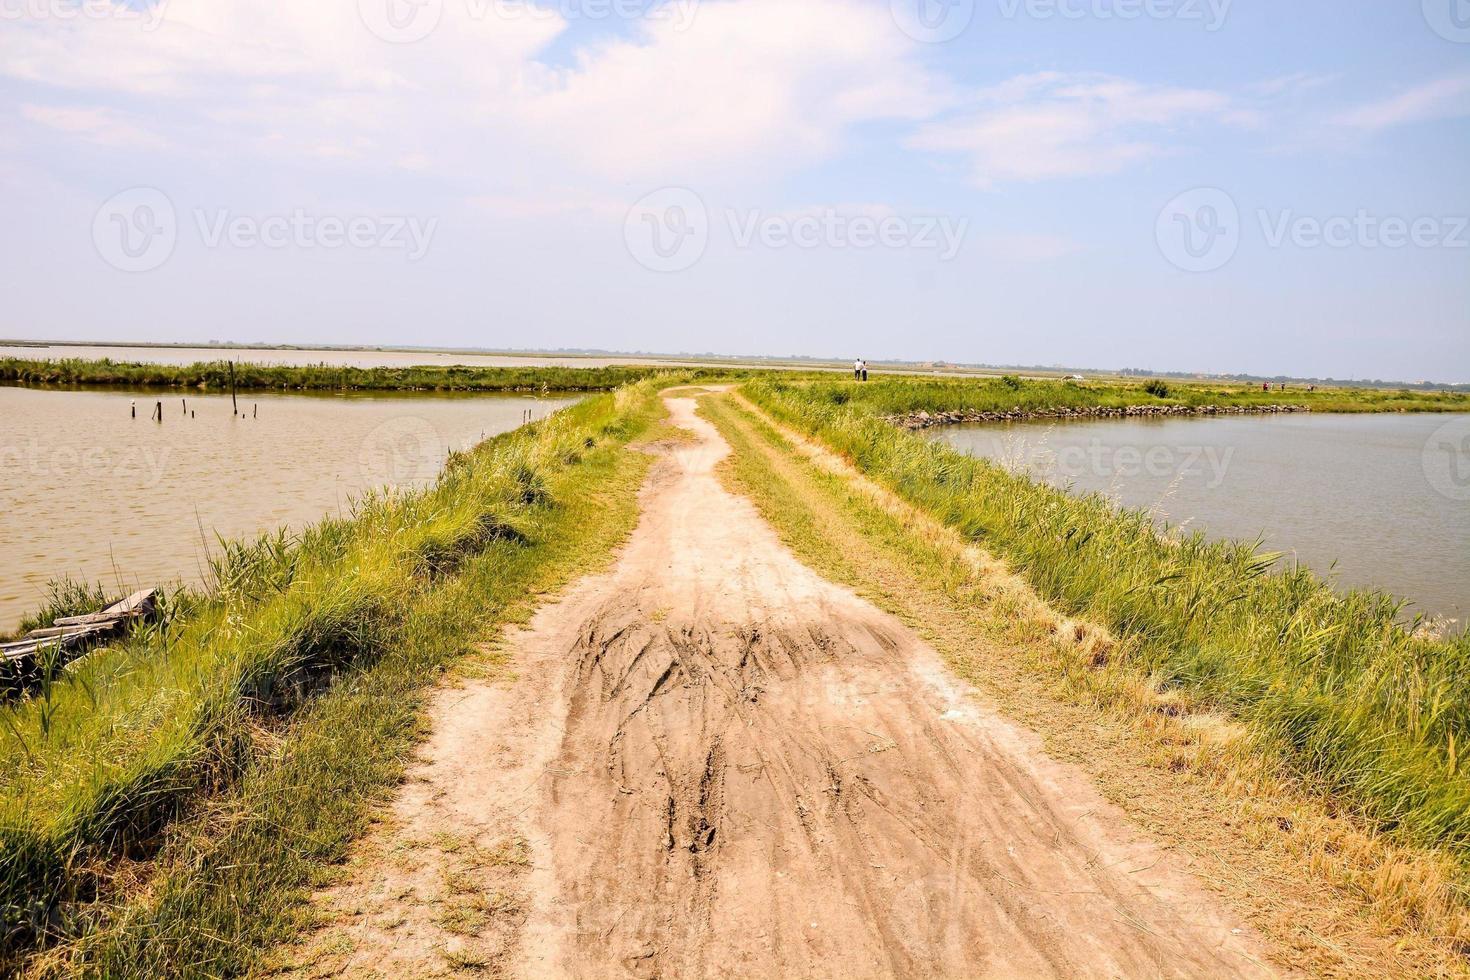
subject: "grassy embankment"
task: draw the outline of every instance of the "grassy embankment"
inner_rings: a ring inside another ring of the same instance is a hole
[[[166,619],[61,674],[33,699],[0,709],[0,894],[5,962],[41,974],[118,976],[221,975],[246,971],[268,945],[289,937],[303,922],[302,894],[363,828],[369,809],[392,787],[416,736],[418,697],[444,667],[528,611],[532,598],[604,559],[632,523],[646,457],[624,450],[657,416],[656,379],[596,397],[453,458],[440,481],[425,491],[368,498],[349,519],[324,521],[294,536],[277,534],[230,547],[216,560],[212,588],[175,598]]]
[[[1003,380],[902,379],[894,378],[856,385],[831,382],[806,389],[812,399],[851,406],[864,414],[898,418],[924,412],[992,413],[997,412],[1043,413],[1094,408],[1125,409],[1131,406],[1199,408],[1206,406],[1253,409],[1287,404],[1315,412],[1415,412],[1470,411],[1470,394],[1432,391],[1346,388],[1320,388],[1311,392],[1299,384],[1284,390],[1261,391],[1260,386],[1175,382],[1127,383]]]
[[[1403,842],[1443,849],[1470,862],[1470,783],[1462,759],[1470,729],[1470,635],[1439,639],[1406,630],[1400,624],[1402,604],[1392,596],[1360,590],[1341,595],[1305,568],[1271,571],[1276,559],[1247,543],[1211,542],[1201,534],[1161,536],[1147,513],[1117,510],[1103,497],[1074,497],[898,430],[879,417],[901,406],[933,408],[954,400],[949,382],[884,382],[861,387],[760,380],[746,386],[752,398],[776,418],[822,441],[899,496],[1009,563],[1056,609],[1104,625],[1118,640],[1107,656],[1177,695],[1183,705],[1224,712],[1242,721],[1306,783],[1341,800]],[[1379,404],[1372,393],[1352,393],[1340,403]],[[983,391],[967,396],[975,400],[1006,398],[1003,392]]]
[[[655,366],[573,367],[465,367],[445,366],[356,368],[329,365],[275,366],[241,362],[234,365],[234,383],[239,390],[372,391],[457,391],[480,392],[552,391],[571,392],[606,391],[671,370]],[[203,362],[185,366],[75,359],[53,361],[0,358],[0,383],[65,386],[142,386],[228,391],[232,382],[227,361]],[[727,375],[726,371],[713,368],[682,371],[683,375],[695,380]]]
[[[1273,746],[1187,690],[1145,673],[1097,623],[1064,615],[966,535],[905,500],[837,454],[729,398],[705,398],[700,412],[715,421],[735,450],[724,471],[737,490],[749,496],[797,554],[820,573],[850,586],[909,623],[999,709],[1039,734],[1055,757],[1083,766],[1110,799],[1232,901],[1275,945],[1286,966],[1329,975],[1465,975],[1470,923],[1465,866],[1443,851],[1402,845],[1350,813],[1341,798],[1308,787]]]

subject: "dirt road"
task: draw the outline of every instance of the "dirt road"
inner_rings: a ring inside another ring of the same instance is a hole
[[[468,684],[439,696],[421,766],[351,881],[326,897],[344,916],[315,973],[426,975],[468,967],[528,977],[1269,976],[1260,947],[1171,857],[1137,836],[1082,775],[1045,757],[1034,738],[986,709],[948,676],[937,655],[895,619],[801,566],[747,501],[724,490],[714,470],[729,449],[688,396],[668,400],[674,419],[695,441],[667,446],[644,490],[640,525],[611,572],[586,579],[509,641],[517,680]]]

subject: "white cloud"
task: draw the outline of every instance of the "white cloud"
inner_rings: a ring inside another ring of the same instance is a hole
[[[1416,86],[1390,98],[1373,102],[1339,114],[1332,119],[1335,124],[1346,127],[1374,131],[1394,126],[1438,119],[1462,117],[1470,114],[1470,75],[1452,76]]]
[[[694,27],[679,31],[671,21],[645,22],[635,39],[611,41],[581,52],[574,69],[548,73],[543,84],[507,106],[512,121],[548,149],[585,158],[610,176],[630,179],[657,173],[676,175],[693,169],[741,172],[758,162],[798,165],[833,152],[850,125],[868,120],[917,118],[934,111],[938,84],[911,61],[912,53],[880,7],[841,0],[746,0],[702,4]]]
[[[1246,126],[1256,121],[1252,113],[1234,106],[1228,96],[1213,91],[1148,85],[1112,76],[1047,72],[1016,77],[978,93],[975,107],[921,128],[909,144],[917,149],[963,154],[969,160],[974,181],[984,187],[1005,180],[1030,181],[1116,173],[1138,163],[1172,151],[1168,138],[1172,127],[1208,120]]]
[[[1293,95],[1332,84],[1341,77],[1335,74],[1321,74],[1302,71],[1269,79],[1246,86],[1246,91],[1254,95],[1265,98],[1275,98]]]
[[[558,17],[517,18],[475,17],[469,4],[445,3],[441,28],[421,44],[386,44],[366,29],[355,2],[268,4],[243,0],[170,0],[152,30],[131,18],[9,20],[0,41],[0,74],[53,86],[184,98],[211,94],[199,89],[263,82],[306,84],[308,93],[326,90],[378,91],[414,87],[434,78],[460,78],[472,84],[522,64],[562,32],[566,23]],[[248,90],[236,87],[231,94],[244,95]]]
[[[104,146],[123,148],[157,148],[166,145],[163,140],[135,123],[104,107],[21,104],[20,109],[21,116],[31,122]]]
[[[918,65],[913,47],[895,30],[885,6],[857,0],[704,0],[695,19],[649,17],[630,25],[628,36],[584,46],[567,67],[552,66],[545,51],[568,27],[564,17],[549,12],[531,16],[502,2],[445,3],[438,28],[415,44],[386,44],[361,23],[356,2],[263,4],[256,0],[172,0],[155,30],[125,20],[16,22],[0,38],[0,73],[35,85],[145,102],[158,125],[191,131],[178,145],[227,146],[382,166],[432,159],[437,171],[472,175],[486,182],[519,167],[522,177],[553,171],[609,183],[748,175],[755,164],[794,168],[837,151],[850,127],[870,120],[922,118],[939,105],[941,85]]]

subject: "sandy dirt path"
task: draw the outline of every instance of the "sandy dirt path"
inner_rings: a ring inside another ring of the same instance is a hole
[[[343,913],[332,956],[317,957],[313,974],[429,975],[470,968],[527,977],[1270,976],[1260,944],[1166,853],[1137,835],[1081,774],[1046,757],[1035,738],[987,709],[948,676],[937,655],[901,623],[798,563],[748,501],[724,490],[714,470],[729,448],[688,397],[671,397],[672,417],[695,441],[667,446],[643,492],[641,522],[612,570],[586,579],[508,640],[517,680],[468,684],[439,695],[421,763],[366,860],[325,900]]]

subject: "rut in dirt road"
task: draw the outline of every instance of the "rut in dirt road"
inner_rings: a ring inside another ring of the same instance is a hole
[[[1260,945],[1166,854],[1137,836],[1081,775],[1046,758],[1032,736],[979,705],[906,626],[798,563],[748,501],[724,490],[714,470],[729,448],[688,397],[668,399],[674,420],[697,440],[666,447],[643,493],[641,522],[612,571],[585,580],[510,643],[519,680],[440,704],[415,803],[399,805],[405,824],[469,826],[481,840],[526,840],[530,865],[517,884],[522,920],[498,940],[492,963],[512,975],[598,977],[1269,976]],[[418,965],[401,938],[384,934],[375,940],[382,955],[408,970]]]
[[[937,658],[901,624],[801,566],[747,502],[723,490],[713,470],[729,449],[688,399],[673,399],[675,421],[698,436],[698,443],[673,448],[647,492],[642,522],[617,567],[582,597],[597,604],[570,642],[564,734],[531,834],[535,855],[554,869],[534,902],[523,972],[597,976],[881,976],[1254,974],[1263,972],[1199,886],[1169,869],[1154,848],[1137,843],[1083,779],[1050,762],[1017,730],[974,705],[946,675]]]

